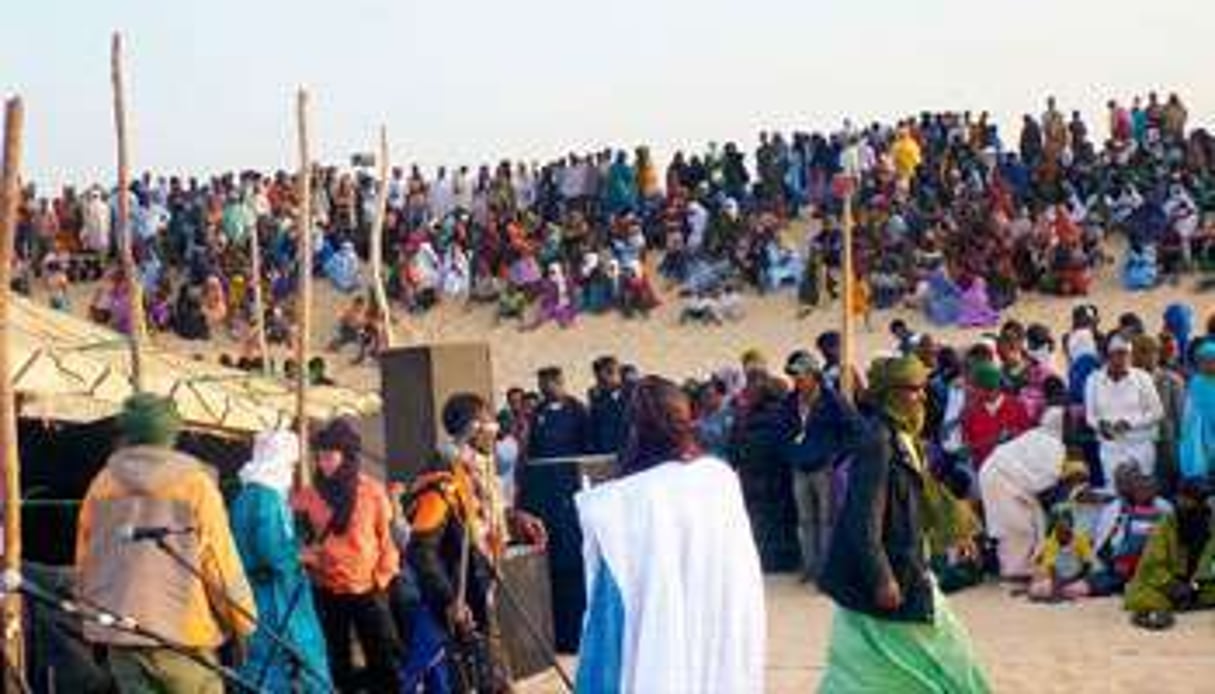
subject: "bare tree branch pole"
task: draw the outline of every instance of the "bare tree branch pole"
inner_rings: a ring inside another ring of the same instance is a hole
[[[130,218],[129,199],[130,187],[126,113],[124,99],[124,86],[122,66],[122,39],[120,33],[114,31],[111,48],[111,73],[114,119],[116,132],[118,181],[117,192],[118,213],[117,217],[121,260],[125,277],[129,310],[129,336],[132,384],[136,392],[142,391],[144,386],[143,373],[142,343],[146,337],[145,317],[142,287],[135,264]]]
[[[299,204],[297,221],[299,281],[297,316],[296,369],[296,419],[301,450],[300,482],[304,485],[311,485],[312,469],[309,448],[307,402],[309,382],[309,346],[311,335],[311,309],[313,258],[312,235],[312,169],[309,151],[308,120],[308,92],[302,88],[297,92],[297,121],[300,168],[297,183],[299,195]]]
[[[393,348],[396,344],[388,302],[385,289],[383,267],[383,229],[386,221],[388,188],[389,154],[386,127],[381,126],[380,131],[379,156],[379,190],[377,196],[375,214],[371,230],[370,247],[373,288],[374,297],[382,324],[382,334],[388,348]]]
[[[4,510],[3,565],[6,572],[20,572],[22,555],[20,465],[17,432],[15,393],[10,375],[9,339],[12,268],[18,204],[21,195],[19,179],[23,122],[23,105],[19,98],[14,97],[5,103],[3,166],[0,181],[0,376],[0,448],[3,456]],[[24,678],[24,652],[21,596],[14,591],[4,597],[0,618],[6,667],[14,668],[18,676]],[[4,677],[4,691],[11,691],[11,677]]]
[[[261,253],[259,220],[255,220],[253,228],[250,234],[251,278],[250,282],[253,294],[253,305],[255,338],[257,342],[259,354],[262,360],[262,370],[264,375],[270,375],[271,365],[266,329],[265,316],[265,308],[262,281]]]
[[[843,217],[842,291],[841,360],[841,391],[850,396],[854,396],[857,385],[854,377],[855,371],[855,299],[856,281],[853,256],[853,237],[852,192],[850,188],[844,196]]]

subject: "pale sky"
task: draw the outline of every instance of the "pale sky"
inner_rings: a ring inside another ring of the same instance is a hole
[[[293,104],[295,88],[305,84],[313,95],[314,155],[326,161],[346,160],[351,152],[371,149],[378,124],[388,125],[395,163],[475,165],[505,157],[546,159],[576,148],[647,143],[664,155],[674,147],[699,148],[707,141],[733,139],[750,146],[758,130],[833,128],[847,114],[859,121],[892,118],[929,109],[989,110],[999,119],[1006,143],[1013,141],[1021,112],[1040,113],[1046,93],[1056,94],[1063,109],[1081,108],[1104,134],[1103,103],[1152,89],[1181,92],[1193,119],[1208,123],[1215,109],[1215,4],[1209,0],[488,0],[294,0],[13,0],[0,18],[0,93],[25,97],[27,175],[41,182],[112,180],[115,157],[108,68],[110,31],[124,32],[133,170],[201,174],[233,168],[295,168]]]

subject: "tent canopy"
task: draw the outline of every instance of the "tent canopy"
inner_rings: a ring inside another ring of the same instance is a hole
[[[22,400],[21,415],[45,417],[74,422],[90,422],[113,415],[133,390],[128,345],[124,336],[75,316],[43,307],[23,297],[13,297],[10,307],[11,324],[7,331],[11,356],[9,377]],[[144,349],[144,389],[174,400],[184,420],[193,427],[240,432],[253,432],[290,425],[295,415],[294,387],[286,381],[208,363],[166,350],[150,341]],[[377,395],[340,388],[311,387],[306,409],[311,418],[324,420],[343,415],[362,416],[376,413],[381,406]]]

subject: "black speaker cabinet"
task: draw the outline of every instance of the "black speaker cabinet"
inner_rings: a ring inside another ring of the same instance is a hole
[[[526,679],[550,669],[553,650],[554,636],[551,606],[551,590],[547,554],[527,548],[510,548],[502,565],[503,584],[498,587],[496,605],[503,642],[512,676],[516,680]]]
[[[427,465],[444,439],[441,417],[443,404],[450,395],[459,392],[477,393],[492,403],[493,390],[489,347],[487,343],[454,343],[389,350],[380,355],[384,437],[387,475],[393,480],[408,480]]]

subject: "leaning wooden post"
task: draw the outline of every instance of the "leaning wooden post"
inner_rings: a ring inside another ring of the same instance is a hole
[[[307,395],[309,383],[309,346],[311,330],[311,291],[313,266],[311,161],[309,153],[308,126],[308,92],[302,88],[297,93],[297,121],[300,168],[298,176],[299,209],[297,218],[299,279],[297,317],[296,364],[296,418],[301,450],[300,483],[306,486],[312,483],[312,464],[309,454],[309,440],[307,404]]]
[[[842,256],[841,263],[842,285],[841,360],[840,386],[843,393],[850,397],[854,395],[857,385],[854,381],[855,367],[855,326],[854,297],[856,280],[853,262],[853,225],[852,202],[856,179],[848,172],[837,177],[836,182],[837,194],[842,195],[843,201],[842,224]]]
[[[6,576],[20,576],[22,555],[20,465],[17,435],[15,394],[10,374],[9,340],[11,280],[17,207],[20,196],[19,176],[23,119],[23,107],[20,99],[15,97],[7,101],[5,110],[3,164],[0,186],[0,372],[4,377],[0,382],[0,452],[3,457],[4,508],[3,565]],[[0,616],[5,661],[2,670],[12,668],[19,680],[24,681],[24,655],[22,605],[19,594],[14,590],[5,596]],[[9,683],[16,680],[6,675],[4,691],[16,691]]]
[[[130,350],[132,385],[136,392],[143,391],[143,374],[142,343],[146,335],[143,293],[134,258],[130,220],[129,199],[130,187],[124,94],[121,54],[122,42],[120,33],[116,32],[112,35],[111,72],[117,151],[118,182],[117,191],[118,213],[117,218],[121,259],[127,287],[130,321],[128,338]]]
[[[386,346],[391,349],[396,344],[393,332],[391,316],[384,283],[383,264],[383,247],[382,240],[387,210],[388,180],[388,145],[386,127],[380,126],[380,141],[377,204],[370,237],[370,256],[374,298],[382,323],[382,329]]]
[[[263,374],[268,376],[271,371],[270,357],[265,322],[265,308],[262,283],[261,250],[259,235],[259,224],[256,220],[250,234],[251,278],[250,282],[253,294],[254,330],[260,356],[262,360]]]

